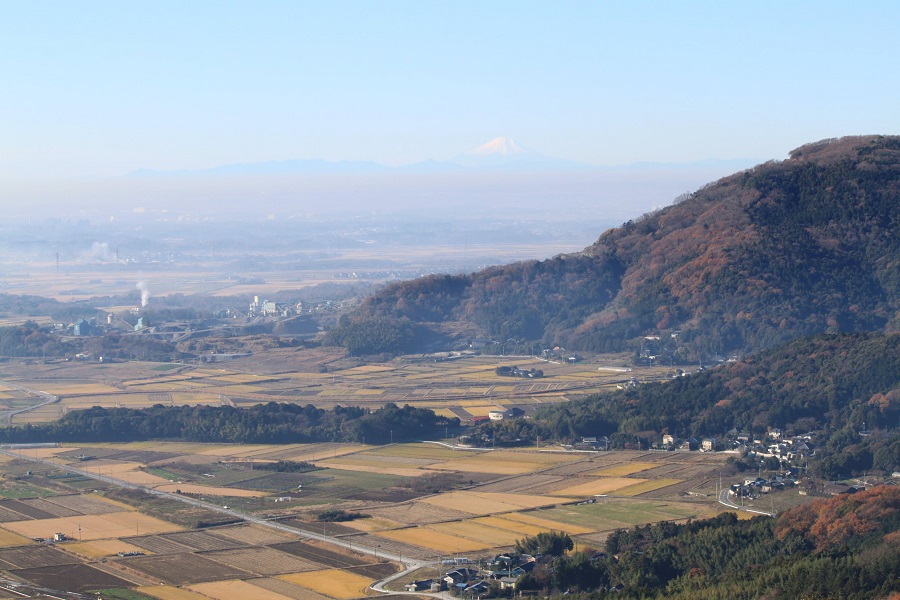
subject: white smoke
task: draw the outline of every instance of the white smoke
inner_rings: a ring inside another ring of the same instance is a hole
[[[91,248],[81,253],[79,257],[82,262],[108,262],[111,260],[108,243],[104,242],[93,242]]]
[[[146,282],[142,280],[136,284],[136,289],[140,290],[141,294],[141,308],[146,307],[149,301],[150,297],[150,293]]]

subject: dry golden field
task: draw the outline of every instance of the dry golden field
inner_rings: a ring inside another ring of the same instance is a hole
[[[234,600],[243,598],[255,600],[290,600],[290,597],[262,588],[245,581],[237,580],[213,582],[190,585],[188,589],[198,592],[205,598],[212,598],[216,600]]]
[[[50,538],[56,533],[62,533],[76,540],[91,540],[123,537],[133,535],[170,532],[180,530],[180,527],[134,511],[96,515],[86,515],[71,517],[43,519],[2,523],[2,527],[29,538],[41,537]]]
[[[337,599],[350,599],[365,596],[368,588],[374,581],[362,576],[336,569],[323,570],[278,576],[279,578]]]
[[[94,559],[113,556],[120,552],[133,552],[137,551],[146,552],[146,550],[142,548],[117,539],[99,539],[87,542],[79,542],[66,544],[66,550],[72,552],[90,559]]]
[[[407,544],[445,553],[479,551],[487,550],[497,545],[474,540],[444,532],[428,527],[425,526],[378,532],[379,537],[391,539]]]
[[[261,498],[271,494],[263,491],[258,491],[236,488],[219,487],[193,484],[176,484],[154,486],[154,489],[167,492],[173,492],[180,490],[185,493],[189,493],[205,495],[251,498]]]
[[[483,543],[491,547],[509,546],[514,544],[516,540],[525,537],[521,534],[505,529],[493,527],[483,522],[477,522],[472,520],[458,522],[434,524],[422,528],[472,540]]]
[[[158,586],[153,586],[137,587],[136,591],[161,600],[209,600],[209,596],[201,595],[186,589],[169,586],[162,585]]]
[[[619,477],[602,477],[584,482],[568,487],[562,489],[554,493],[554,495],[571,497],[575,498],[580,497],[608,494],[622,488],[641,483],[647,480]]]
[[[11,532],[0,529],[0,547],[7,547],[25,545],[33,543],[31,539],[21,536]]]
[[[614,495],[619,496],[628,497],[635,496],[667,487],[676,484],[681,483],[681,480],[675,479],[662,479],[645,481],[641,483],[616,490]]]

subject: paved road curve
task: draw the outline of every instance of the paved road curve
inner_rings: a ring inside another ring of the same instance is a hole
[[[3,385],[28,393],[39,396],[41,400],[39,403],[21,408],[8,410],[0,412],[0,420],[10,422],[15,415],[34,410],[40,407],[59,401],[59,397],[47,392],[36,390],[14,383],[6,381],[2,381]]]

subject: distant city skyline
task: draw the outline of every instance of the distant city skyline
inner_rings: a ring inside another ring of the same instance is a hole
[[[785,157],[790,149],[822,138],[871,133],[894,134],[900,130],[900,83],[896,78],[898,2],[793,2],[789,3],[627,2],[311,2],[267,1],[133,3],[0,0],[0,68],[5,86],[0,98],[0,182],[65,178],[115,177],[137,169],[204,169],[227,164],[296,159],[363,160],[394,166],[451,158],[502,135],[550,157],[596,165]]]

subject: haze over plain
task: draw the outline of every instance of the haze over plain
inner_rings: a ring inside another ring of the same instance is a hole
[[[893,28],[900,11],[894,2],[872,2],[855,9],[839,1],[750,6],[644,2],[549,5],[534,3],[265,3],[114,5],[102,2],[6,3],[0,30],[0,62],[7,92],[0,97],[0,111],[7,115],[0,138],[0,200],[9,214],[104,215],[112,210],[159,209],[223,214],[231,207],[266,212],[433,210],[461,201],[466,209],[496,205],[498,211],[562,205],[579,213],[639,214],[742,166],[785,157],[790,149],[813,140],[851,134],[896,132],[900,117],[897,82],[889,76],[898,53]],[[519,171],[449,171],[438,166],[501,135],[546,156],[590,166],[574,172],[547,164]],[[205,170],[224,165],[311,159],[375,162],[387,168],[375,172],[230,175],[206,171],[190,179],[123,177],[135,171]]]

